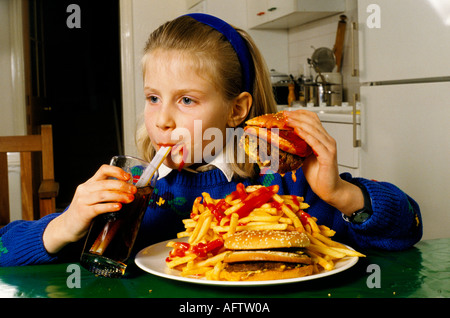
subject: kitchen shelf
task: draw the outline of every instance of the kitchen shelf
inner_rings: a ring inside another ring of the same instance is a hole
[[[344,12],[346,8],[345,0],[247,0],[248,14],[248,24],[250,29],[287,29],[333,15]]]

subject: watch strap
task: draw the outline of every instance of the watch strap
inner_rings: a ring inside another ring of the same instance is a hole
[[[358,180],[354,179],[349,182],[357,186],[361,189],[363,195],[364,201],[364,206],[363,208],[359,210],[354,212],[351,216],[348,216],[344,214],[342,214],[343,219],[348,222],[356,224],[361,224],[371,217],[370,216],[373,214],[371,199],[369,194],[365,186],[361,184]]]

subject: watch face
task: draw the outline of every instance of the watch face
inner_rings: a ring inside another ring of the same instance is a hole
[[[361,224],[362,223],[366,221],[371,215],[368,213],[364,211],[361,212],[356,215],[355,215],[353,219],[353,223]]]

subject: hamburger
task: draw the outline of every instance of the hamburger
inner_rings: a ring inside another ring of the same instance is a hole
[[[254,231],[241,231],[225,239],[224,245],[226,249],[230,250],[225,256],[223,261],[225,266],[220,275],[220,279],[230,281],[255,281],[285,279],[307,276],[312,274],[313,268],[310,257],[304,253],[304,248],[309,246],[310,242],[307,236],[303,233],[295,231],[253,230]]]
[[[310,146],[301,138],[295,133],[293,128],[287,125],[287,120],[281,111],[275,114],[267,114],[253,118],[247,121],[241,141],[241,145],[249,157],[257,162],[261,168],[270,166],[277,168],[275,172],[282,174],[296,170],[302,166],[303,160],[313,152]],[[278,157],[278,165],[273,165],[270,159]],[[261,149],[261,145],[265,145],[265,149]]]

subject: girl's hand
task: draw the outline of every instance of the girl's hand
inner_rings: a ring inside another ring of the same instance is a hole
[[[298,110],[296,111],[285,111],[284,113],[288,120],[288,124],[293,127],[296,134],[306,141],[311,147],[315,154],[306,158],[303,164],[302,169],[306,179],[314,192],[323,200],[338,209],[343,213],[349,215],[363,207],[364,201],[361,190],[356,186],[341,179],[339,175],[337,160],[337,147],[335,139],[331,137],[323,127],[317,114],[313,112],[305,110]]]
[[[43,238],[45,247],[49,253],[56,253],[63,247],[69,243],[77,241],[85,236],[93,219],[100,214],[119,211],[122,207],[122,203],[131,203],[134,199],[134,195],[137,191],[136,186],[126,183],[132,177],[120,168],[108,165],[103,165],[92,178],[77,187],[74,197],[67,211],[62,214],[50,222],[44,232]],[[110,179],[115,177],[117,180]]]

